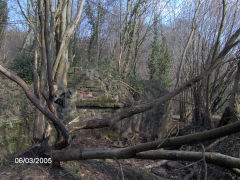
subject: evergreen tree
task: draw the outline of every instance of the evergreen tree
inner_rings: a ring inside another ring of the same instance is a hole
[[[157,67],[158,70],[157,75],[159,78],[161,82],[164,86],[169,86],[170,84],[169,80],[169,76],[170,68],[171,68],[173,59],[171,51],[168,46],[166,38],[162,33],[162,40],[159,51],[159,56],[158,60]]]
[[[148,65],[149,69],[150,79],[160,80],[161,84],[165,86],[168,86],[169,84],[169,78],[168,76],[169,72],[172,62],[173,59],[171,55],[171,52],[168,46],[166,38],[162,33],[161,38],[161,44],[159,38],[158,22],[158,18],[156,15],[154,18],[154,35],[152,45],[152,52],[150,56]]]
[[[148,64],[149,69],[150,79],[156,79],[156,77],[155,77],[157,72],[155,71],[157,71],[158,57],[160,56],[159,52],[160,53],[159,35],[158,26],[158,18],[155,14],[154,19],[154,25],[153,23],[154,31],[154,35],[152,45],[152,51]]]

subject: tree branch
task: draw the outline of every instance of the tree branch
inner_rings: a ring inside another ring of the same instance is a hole
[[[68,131],[60,119],[58,119],[55,115],[42,105],[37,97],[31,91],[26,83],[18,76],[14,73],[0,65],[0,72],[5,75],[5,76],[18,84],[24,91],[27,97],[33,104],[35,106],[47,117],[48,117],[56,128],[59,129],[63,136],[64,140],[64,142],[61,142],[62,146],[66,146],[65,147],[68,145],[69,135]]]
[[[81,0],[81,2],[76,15],[74,19],[74,22],[68,25],[65,32],[64,33],[61,45],[60,46],[59,52],[54,63],[53,68],[52,76],[53,80],[56,74],[59,63],[64,49],[65,48],[67,47],[69,42],[70,38],[74,32],[77,27],[77,25],[78,25],[83,11],[83,7],[85,0]]]

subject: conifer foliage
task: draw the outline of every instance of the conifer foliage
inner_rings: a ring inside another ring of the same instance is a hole
[[[160,43],[159,37],[158,18],[155,14],[154,21],[154,35],[152,45],[152,50],[151,54],[149,58],[148,65],[150,77],[150,79],[155,80],[160,80],[161,84],[165,86],[168,86],[169,84],[169,76],[168,78],[170,68],[173,60],[173,58],[171,54],[171,51],[168,46],[166,37],[165,37],[163,33],[161,33],[161,41]]]

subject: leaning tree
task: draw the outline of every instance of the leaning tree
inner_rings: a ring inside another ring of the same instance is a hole
[[[238,122],[203,132],[189,135],[163,139],[127,147],[123,148],[117,148],[95,149],[80,147],[69,147],[71,133],[76,130],[109,127],[118,122],[136,114],[147,111],[169,100],[180,93],[194,85],[211,74],[213,70],[229,61],[226,57],[239,43],[240,28],[238,27],[229,37],[225,42],[219,45],[219,40],[212,44],[211,49],[218,49],[214,54],[211,63],[199,74],[184,83],[165,95],[151,102],[146,103],[133,106],[115,114],[111,117],[99,119],[95,118],[84,121],[72,121],[65,125],[62,120],[58,118],[54,105],[54,97],[56,88],[62,89],[66,88],[66,74],[68,66],[67,48],[71,37],[76,29],[81,18],[84,2],[83,0],[77,3],[77,9],[70,11],[74,4],[69,1],[59,0],[56,3],[46,0],[29,1],[35,16],[28,16],[24,11],[19,1],[18,2],[21,8],[23,14],[28,21],[34,33],[35,57],[33,68],[34,90],[31,89],[24,80],[8,69],[0,65],[0,72],[10,79],[18,84],[24,91],[27,97],[37,109],[37,116],[34,123],[34,131],[35,145],[33,149],[37,149],[38,155],[52,157],[55,162],[85,159],[103,159],[107,158],[120,159],[133,158],[148,159],[195,160],[203,158],[200,153],[189,153],[178,151],[170,151],[156,150],[160,148],[174,147],[186,144],[192,144],[225,136],[234,133],[239,132],[240,122]],[[231,168],[235,167],[240,168],[240,161],[238,159],[215,153],[205,153],[205,161],[226,166]],[[48,139],[51,125],[58,131],[56,141],[52,147],[48,143]],[[45,128],[43,115],[50,124]],[[238,58],[232,56],[230,60],[235,60]],[[37,140],[41,140],[41,144],[36,144]],[[39,58],[41,66],[37,67]],[[38,68],[40,68],[40,76],[38,73]]]

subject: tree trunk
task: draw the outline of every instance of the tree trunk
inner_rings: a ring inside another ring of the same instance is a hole
[[[228,107],[226,107],[220,121],[218,126],[222,126],[227,124],[231,122],[235,122],[235,121],[239,120],[240,114],[240,94],[239,89],[240,71],[240,62],[238,62],[237,66],[237,70],[235,75],[234,84]],[[236,58],[239,59],[239,58],[240,57]]]
[[[66,90],[67,86],[67,74],[69,66],[68,57],[68,49],[65,49],[61,59],[57,70],[56,81],[57,85],[57,89],[64,91]]]
[[[166,106],[165,108],[165,112],[159,121],[158,127],[157,136],[155,137],[159,138],[162,138],[167,136],[167,131],[169,131],[168,123],[172,116],[172,100],[170,100]]]
[[[191,114],[190,111],[190,107],[188,103],[189,95],[188,89],[187,91],[183,91],[179,96],[180,96],[180,120],[183,122],[187,123],[189,122],[190,114]]]
[[[212,119],[212,115],[210,109],[210,89],[211,79],[211,75],[210,73],[206,80],[206,104],[204,110],[204,127],[209,128],[214,128],[213,120]]]
[[[62,53],[61,59],[60,59],[56,74],[56,78],[55,80],[57,84],[57,89],[64,90],[62,91],[66,90],[67,86],[67,74],[69,66],[68,57],[68,47],[64,47],[63,51],[62,49],[61,51],[60,48],[64,34],[68,25],[68,20],[69,16],[68,11],[69,6],[66,5],[62,10],[60,19],[60,23],[56,28],[56,32],[55,36],[56,42],[56,56],[60,53]],[[64,52],[59,52],[62,51]]]
[[[36,118],[34,119],[33,132],[33,144],[37,143],[42,141],[44,136],[44,117],[42,113],[38,110],[37,110],[36,114]]]
[[[201,96],[201,89],[198,84],[198,86],[194,88],[193,93],[193,100],[194,104],[193,115],[192,124],[196,126],[202,126],[204,125],[203,118],[204,120],[203,112],[203,108]]]

